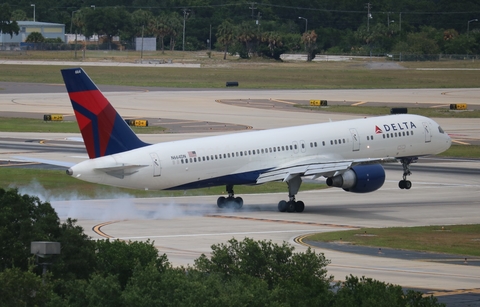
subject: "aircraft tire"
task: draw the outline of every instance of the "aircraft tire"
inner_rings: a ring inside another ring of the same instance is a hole
[[[285,200],[281,200],[278,204],[278,208],[279,212],[286,212],[287,210],[287,202]]]
[[[226,204],[226,198],[222,196],[218,198],[217,201],[217,206],[220,208],[224,208]]]
[[[296,202],[294,201],[289,201],[287,204],[287,212],[295,212]]]
[[[240,197],[236,197],[234,200],[234,205],[235,209],[241,209],[243,206],[243,199]]]
[[[304,202],[300,201],[297,201],[295,204],[295,211],[301,213],[299,212],[303,212],[305,208],[305,206]]]
[[[412,185],[411,181],[407,180],[406,180],[404,185],[407,190],[411,188],[412,186]]]

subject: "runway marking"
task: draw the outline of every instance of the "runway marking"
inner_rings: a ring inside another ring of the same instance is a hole
[[[452,140],[452,143],[457,143],[463,145],[471,145],[471,144],[466,142],[462,142],[458,140]]]
[[[249,217],[235,216],[221,215],[213,214],[209,214],[204,217],[223,218],[235,219],[248,220],[259,221],[268,222],[283,223],[290,224],[309,225],[313,226],[332,227],[344,228],[357,229],[362,227],[348,225],[332,224],[321,223],[311,222],[293,221],[287,220],[272,219],[260,218]]]
[[[280,103],[284,103],[292,105],[296,105],[297,103],[287,101],[276,99],[271,99],[271,101],[280,102]]]
[[[368,102],[369,101],[362,101],[355,103],[351,104],[351,106],[356,106],[364,104]]]
[[[348,265],[330,264],[331,267],[346,268],[358,269],[374,271],[391,272],[399,272],[420,275],[436,276],[455,277],[466,278],[479,279],[480,281],[480,276],[473,275],[455,274],[443,273],[439,273],[431,271],[425,271],[410,269],[399,269],[385,268],[358,266],[352,265]]]
[[[131,239],[137,239],[160,238],[169,238],[192,237],[198,237],[221,236],[243,235],[262,234],[284,233],[305,232],[312,232],[312,229],[301,229],[297,230],[288,230],[270,231],[248,232],[236,232],[218,233],[214,233],[192,234],[188,234],[168,235],[152,236],[130,237],[119,237],[118,239],[128,240]]]
[[[101,230],[102,227],[108,225],[118,222],[119,221],[108,221],[110,222],[105,222],[94,226],[92,227],[92,231],[93,231],[97,234],[105,238],[113,239],[114,237],[109,235],[105,233]]]
[[[165,250],[168,250],[177,253],[175,254],[192,255],[197,255],[206,254],[204,253],[199,251],[195,251],[182,249],[175,248],[163,246],[156,245],[154,246],[158,249],[157,250],[165,252]],[[173,254],[171,253],[169,252],[169,254]]]
[[[438,262],[442,263],[449,262],[464,262],[466,266],[470,262],[479,262],[480,260],[479,258],[468,258],[468,256],[466,261],[465,262],[465,257],[458,257],[460,258],[455,258],[437,259],[416,259],[416,261],[429,262]]]

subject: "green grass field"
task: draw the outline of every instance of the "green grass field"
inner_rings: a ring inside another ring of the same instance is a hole
[[[358,245],[385,248],[391,248],[422,251],[436,252],[463,255],[480,256],[480,225],[451,225],[447,226],[406,227],[380,228],[367,228],[355,230],[331,232],[315,234],[307,237],[304,240],[327,242],[338,242],[340,241]]]
[[[203,68],[135,67],[84,67],[86,71],[96,84],[120,85],[152,87],[193,88],[225,88],[225,81],[239,81],[239,89],[354,89],[377,88],[469,88],[478,87],[478,79],[480,79],[480,71],[471,70],[465,71],[421,71],[413,69],[379,70],[366,68],[366,62],[359,61],[343,62],[321,62],[307,63],[303,62],[287,63],[269,61],[227,60],[228,61],[216,60],[212,62],[201,62]],[[26,82],[63,84],[60,73],[61,66],[4,65],[0,65],[2,72],[0,76],[0,81],[11,82]],[[460,66],[468,65],[477,67],[475,63],[458,62]],[[185,59],[179,61],[190,62]]]

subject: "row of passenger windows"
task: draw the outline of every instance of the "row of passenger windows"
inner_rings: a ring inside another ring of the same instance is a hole
[[[261,149],[252,150],[236,152],[219,154],[207,156],[186,158],[180,160],[181,164],[185,164],[206,161],[232,158],[237,157],[250,156],[263,154],[276,152],[298,150],[298,144],[294,144],[292,145],[280,146]],[[383,139],[390,138],[399,137],[413,135],[413,131],[402,131],[404,132],[387,133],[383,134]],[[344,144],[350,141],[344,138],[343,138],[341,139],[330,140],[330,145]],[[310,148],[318,147],[318,142],[310,142]],[[374,135],[371,135],[366,137],[370,141],[374,140]],[[305,148],[305,144],[301,142],[301,148],[304,149]],[[322,146],[326,146],[326,142],[322,141]]]
[[[414,134],[413,131],[401,131],[403,132],[387,133],[383,134],[383,138],[389,138],[409,136]]]
[[[250,156],[263,154],[276,152],[297,150],[299,145],[296,144],[292,145],[282,146],[260,149],[236,152],[219,154],[207,156],[197,157],[192,157],[180,160],[182,164],[192,163],[206,161],[214,160],[231,158],[236,157]],[[302,148],[304,148],[304,144],[302,144]]]

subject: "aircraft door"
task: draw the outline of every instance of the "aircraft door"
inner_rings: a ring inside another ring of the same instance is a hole
[[[299,151],[298,144],[295,140],[292,144],[293,144],[293,150],[295,154],[298,154]]]
[[[160,160],[157,154],[157,153],[152,152],[154,153],[150,153],[150,156],[152,160],[153,170],[153,177],[157,177],[161,176],[161,167]]]
[[[304,141],[302,139],[300,142],[300,149],[302,153],[305,153],[306,151],[306,146]]]
[[[357,131],[358,130],[354,128],[350,128],[350,132],[352,137],[353,145],[353,151],[359,151],[360,149],[360,140],[359,135]]]
[[[425,135],[425,143],[431,142],[431,132],[430,127],[428,123],[429,122],[423,122],[423,124]]]

